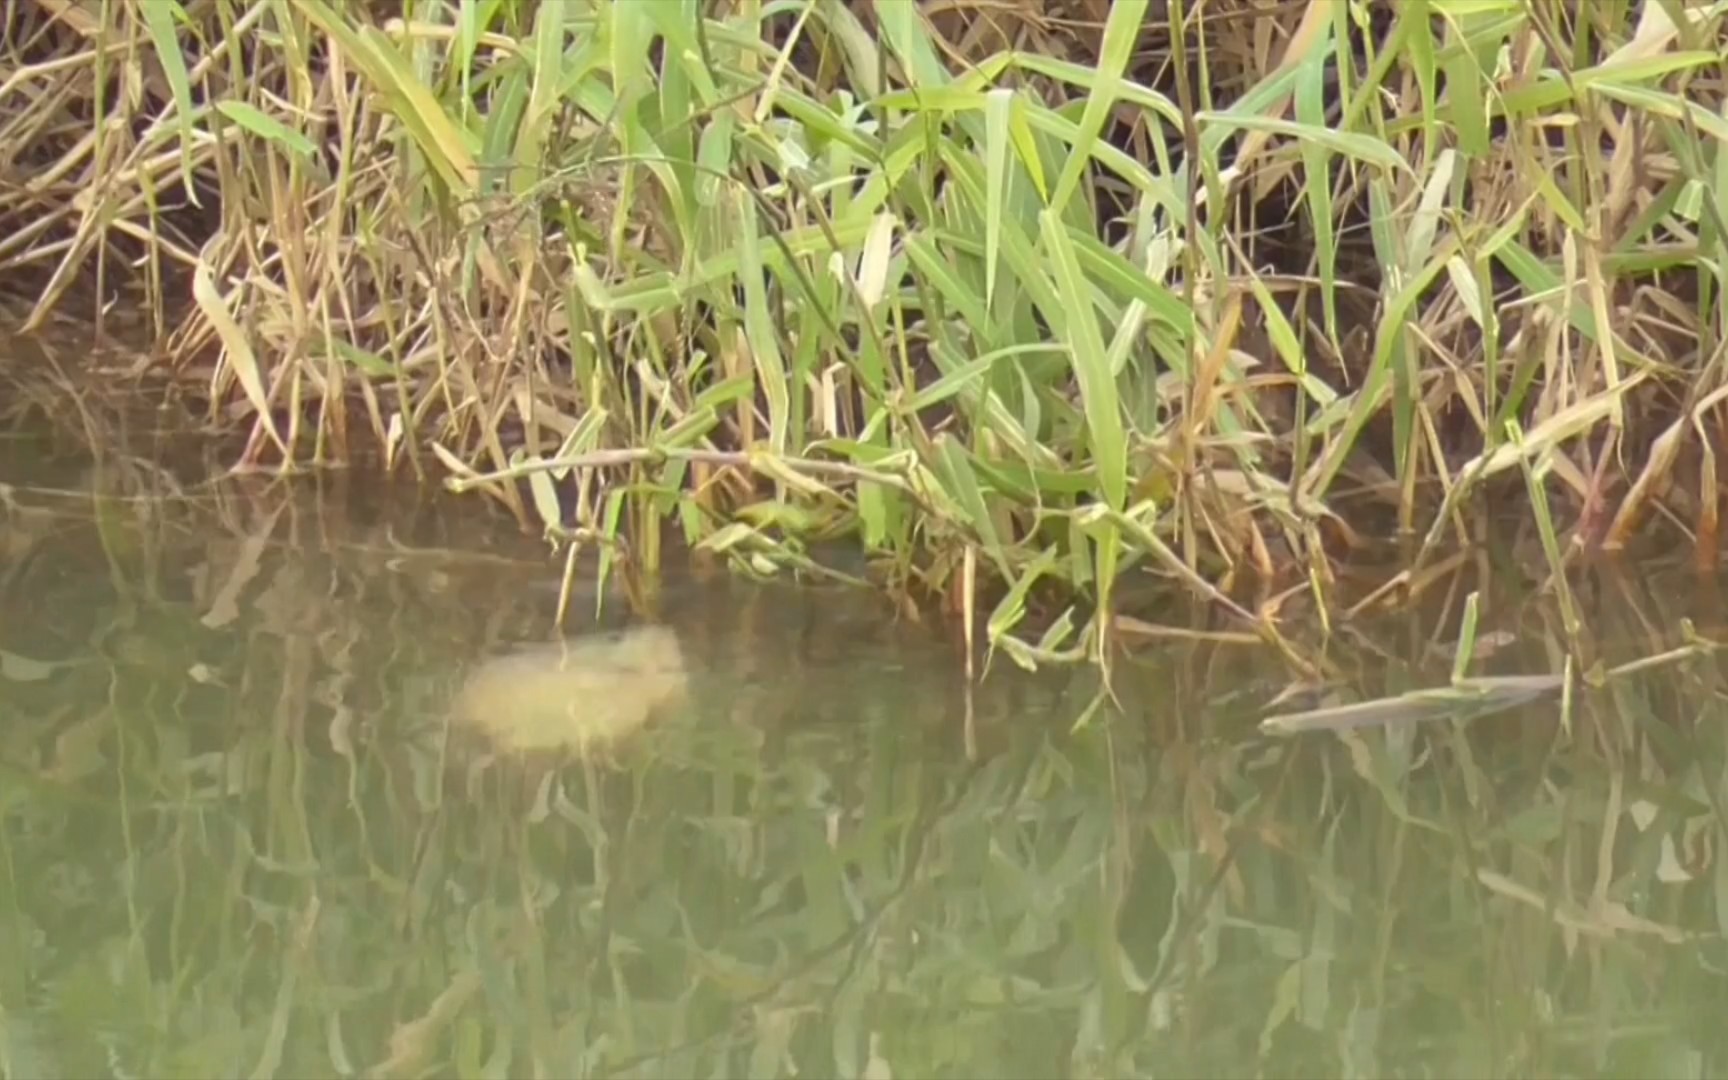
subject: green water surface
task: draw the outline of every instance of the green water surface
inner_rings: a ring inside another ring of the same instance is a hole
[[[0,1077],[464,1076],[523,1077],[1713,1076],[1728,1073],[1728,856],[1720,851],[1728,777],[1724,667],[1709,656],[1473,722],[1272,739],[1256,723],[1291,675],[1273,655],[1229,641],[1168,640],[1119,661],[1103,705],[1092,670],[1020,671],[999,654],[971,686],[951,628],[908,620],[875,595],[682,572],[668,576],[655,618],[677,633],[691,694],[610,761],[561,767],[539,785],[506,770],[458,783],[443,734],[453,694],[489,658],[553,638],[559,560],[474,499],[448,503],[323,481],[175,484],[138,462],[90,464],[16,435],[6,443],[0,525]],[[1444,625],[1334,633],[1348,697],[1382,696],[1447,678]],[[1670,648],[1696,587],[1649,578],[1584,595],[1593,624],[1633,653]],[[1488,609],[1516,638],[1493,661],[1504,672],[1559,671],[1544,603]],[[615,591],[597,616],[592,586],[579,593],[568,636],[641,623]]]

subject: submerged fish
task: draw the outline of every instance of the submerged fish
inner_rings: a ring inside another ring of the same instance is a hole
[[[471,672],[455,698],[453,724],[481,736],[495,754],[539,755],[572,752],[580,756],[606,751],[647,724],[656,714],[687,699],[688,678],[677,634],[664,626],[646,626],[615,633],[578,638],[556,644],[527,648],[484,662]]]

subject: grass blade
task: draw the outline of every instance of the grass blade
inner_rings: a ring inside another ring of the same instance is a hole
[[[1112,510],[1121,511],[1127,503],[1127,456],[1120,402],[1088,284],[1081,274],[1071,241],[1053,209],[1040,214],[1041,236],[1054,273],[1057,292],[1061,298],[1061,310],[1045,312],[1069,348],[1069,359],[1079,384],[1093,463],[1104,499]]]

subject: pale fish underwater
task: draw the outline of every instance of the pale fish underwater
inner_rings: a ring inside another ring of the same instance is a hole
[[[687,700],[688,675],[677,635],[668,627],[651,625],[523,649],[479,664],[469,675],[454,701],[454,725],[481,736],[494,754],[532,756],[605,754],[649,723],[656,715]]]

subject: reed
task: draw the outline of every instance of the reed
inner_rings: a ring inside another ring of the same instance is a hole
[[[486,493],[563,540],[626,550],[652,570],[663,532],[763,573],[799,563],[813,540],[846,539],[879,559],[890,581],[948,598],[985,628],[986,645],[1026,665],[1103,656],[1148,576],[1186,588],[1232,626],[1273,642],[1298,605],[1346,611],[1337,567],[1390,536],[1401,541],[1393,593],[1519,501],[1561,565],[1578,546],[1616,549],[1678,530],[1706,562],[1715,557],[1725,350],[1725,5],[1528,0],[1080,5],[1103,20],[1056,22],[1025,6],[580,0],[555,4],[28,0],[7,6],[0,99],[0,276],[26,284],[24,326],[142,311],[162,369],[207,390],[210,416],[247,427],[242,466],[302,468],[361,461]]]

